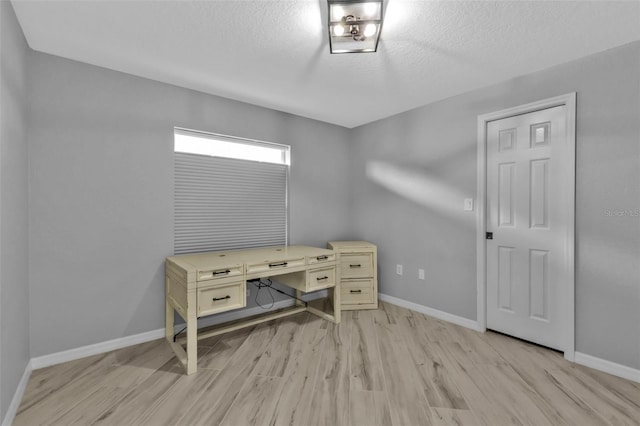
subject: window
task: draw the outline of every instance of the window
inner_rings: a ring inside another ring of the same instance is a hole
[[[289,146],[176,128],[174,134],[175,183],[174,202],[175,215],[174,246],[175,254],[279,245],[286,245],[288,241],[288,182],[290,155]]]
[[[176,129],[175,134],[175,152],[240,159],[278,164],[289,165],[289,146],[218,135],[213,134]]]

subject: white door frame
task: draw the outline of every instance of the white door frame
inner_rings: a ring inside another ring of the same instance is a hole
[[[572,177],[569,183],[569,196],[565,201],[565,209],[569,213],[567,219],[566,251],[565,256],[566,262],[564,266],[568,279],[562,292],[566,300],[563,301],[561,310],[565,315],[561,322],[565,327],[564,335],[565,347],[564,357],[570,361],[574,361],[575,345],[575,262],[574,254],[575,238],[575,166],[576,92],[567,94],[478,116],[477,177],[477,201],[476,222],[477,234],[476,238],[477,254],[477,323],[479,331],[486,332],[486,294],[487,290],[486,275],[486,166],[487,157],[486,148],[486,142],[487,136],[486,129],[488,122],[527,113],[559,106],[566,106],[566,135],[570,150],[572,154],[563,166],[567,169]]]

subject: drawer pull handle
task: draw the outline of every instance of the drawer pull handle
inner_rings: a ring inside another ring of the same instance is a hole
[[[360,268],[361,266],[361,264],[350,264],[350,268]]]
[[[275,263],[269,264],[269,267],[276,267],[287,266],[288,262],[281,262],[279,263]]]
[[[350,293],[362,293],[362,290],[360,289],[356,290],[350,290]]]
[[[330,277],[326,276],[323,276],[325,277],[318,277],[317,280],[318,281],[326,280]]]
[[[218,298],[213,298],[212,301],[218,301],[228,299],[230,299],[230,297],[228,294],[227,296]]]
[[[318,256],[316,259],[319,261],[323,260],[327,260],[328,258],[328,256],[324,255],[322,256]]]
[[[227,269],[228,270],[220,271],[215,271],[211,274],[215,276],[216,275],[229,274],[231,271]]]

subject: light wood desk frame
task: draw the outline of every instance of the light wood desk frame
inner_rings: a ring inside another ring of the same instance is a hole
[[[331,250],[305,246],[283,246],[243,250],[200,253],[167,257],[165,266],[166,274],[165,296],[166,300],[165,337],[189,376],[197,371],[197,340],[209,337],[306,311],[336,323],[340,323],[340,286],[339,271],[336,267],[336,254]],[[291,308],[250,317],[232,324],[210,327],[199,332],[197,325],[198,318],[246,307],[246,280],[272,277],[278,282],[295,289],[297,298],[305,293],[324,289],[328,290],[332,311],[326,312],[324,308],[325,300],[321,299],[310,302],[305,306],[300,300]],[[186,352],[181,344],[185,339],[174,340],[174,310],[184,319],[186,324]]]

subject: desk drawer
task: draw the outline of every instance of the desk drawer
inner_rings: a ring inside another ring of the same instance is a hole
[[[335,261],[337,255],[333,254],[328,254],[330,255],[313,256],[308,258],[308,264],[310,265],[314,265],[318,264],[318,266],[321,264]]]
[[[342,281],[341,286],[341,304],[361,304],[374,303],[375,301],[373,279],[364,279],[362,280],[356,280]]]
[[[247,265],[247,274],[260,273],[271,271],[276,271],[289,269],[299,267],[303,267],[306,265],[304,256],[303,258],[281,260],[279,261],[270,261],[258,263],[250,264]]]
[[[240,308],[246,306],[245,289],[246,285],[244,281],[239,281],[228,284],[216,285],[197,289],[197,316],[199,317]]]
[[[341,277],[342,279],[349,278],[354,278],[373,277],[373,253],[370,252],[366,253],[355,253],[341,254],[340,259]]]
[[[198,270],[197,277],[197,281],[205,281],[215,279],[227,278],[232,277],[241,277],[244,273],[244,264],[237,264],[223,268],[207,270]]]
[[[317,290],[331,287],[335,286],[335,267],[325,268],[310,270],[307,274],[307,291],[313,291]]]

